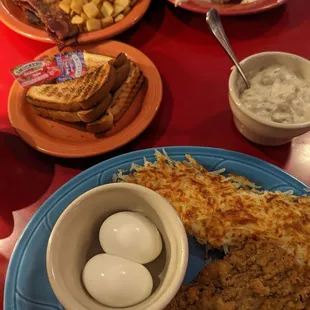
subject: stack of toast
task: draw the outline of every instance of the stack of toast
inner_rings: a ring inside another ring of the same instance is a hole
[[[84,52],[84,58],[88,73],[81,77],[76,79],[54,84],[47,84],[30,87],[26,93],[26,100],[30,103],[33,110],[37,115],[59,121],[70,123],[74,123],[81,122],[85,123],[87,131],[94,133],[98,133],[106,131],[112,128],[113,124],[122,117],[136,96],[143,82],[144,77],[139,68],[133,61],[129,60],[125,54],[121,53],[116,58]]]

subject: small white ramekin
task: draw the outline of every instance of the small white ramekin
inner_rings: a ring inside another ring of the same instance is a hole
[[[240,133],[249,140],[257,144],[273,146],[280,145],[290,142],[293,138],[303,134],[310,130],[310,121],[305,123],[295,124],[284,124],[273,122],[258,116],[247,109],[242,103],[239,98],[239,91],[240,83],[238,83],[240,77],[236,67],[233,67],[229,80],[229,102],[233,115],[235,124]],[[241,64],[245,74],[258,70],[263,67],[278,64],[286,66],[304,78],[310,81],[310,61],[297,55],[281,52],[262,52],[264,53],[255,54],[241,61]]]
[[[99,242],[99,230],[104,220],[112,214],[122,211],[136,211],[147,217],[156,225],[162,236],[164,248],[160,256],[152,262],[146,265],[152,275],[154,284],[151,296],[139,304],[121,309],[126,310],[162,310],[171,301],[178,291],[184,278],[187,267],[188,257],[188,240],[183,224],[175,211],[168,201],[152,190],[138,185],[126,183],[114,183],[97,187],[85,193],[73,201],[60,216],[53,229],[48,243],[46,264],[49,280],[54,293],[62,305],[68,310],[108,310],[117,309],[98,304],[86,291],[82,282],[82,271],[87,261],[95,255],[103,252]]]

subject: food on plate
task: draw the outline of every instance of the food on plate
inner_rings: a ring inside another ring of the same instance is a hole
[[[26,95],[27,101],[34,106],[42,108],[63,111],[78,111],[82,109],[90,109],[97,105],[98,101],[105,97],[110,91],[115,82],[116,76],[115,68],[109,63],[105,63],[105,64],[96,69],[92,70],[85,75],[79,78],[61,83],[53,84],[46,84],[37,86],[33,86],[27,90]]]
[[[122,211],[114,214],[108,217],[102,224],[99,231],[99,239],[101,246],[105,253],[99,254],[91,258],[86,264],[82,272],[82,278],[85,288],[92,297],[99,302],[107,306],[114,307],[128,307],[139,303],[149,297],[153,288],[153,280],[151,275],[147,268],[142,265],[150,262],[156,259],[160,254],[162,250],[162,242],[161,237],[155,225],[140,213],[129,211]]]
[[[93,122],[86,125],[87,130],[92,133],[100,132],[105,131],[107,126],[109,127],[113,119],[114,121],[118,121],[122,117],[133,101],[142,85],[144,80],[144,77],[137,65],[130,61],[130,68],[129,75],[121,86],[117,89],[113,95],[111,103],[107,110],[106,114],[99,119]]]
[[[187,161],[178,161],[170,159],[167,154],[156,151],[156,162],[152,163],[146,161],[143,167],[133,164],[131,172],[127,174],[122,170],[112,179],[117,182],[126,182],[138,184],[152,189],[168,200],[178,213],[188,233],[196,238],[198,242],[220,249],[226,253],[232,249],[239,248],[250,238],[254,237],[259,240],[271,240],[294,256],[300,264],[310,264],[310,241],[309,237],[310,227],[310,196],[296,196],[290,193],[262,191],[253,183],[244,177],[230,174],[227,177],[219,173],[225,171],[210,172],[194,160],[190,155],[186,155]]]
[[[101,246],[104,251],[109,254],[118,256],[142,264],[146,264],[156,259],[160,254],[162,250],[162,242],[160,234],[155,225],[149,220],[141,214],[136,212],[130,212],[127,211],[114,214],[105,220],[101,226],[99,236]]]
[[[143,82],[144,77],[138,66],[122,52],[116,58],[108,56],[95,54],[87,52],[83,52],[85,64],[87,68],[87,72],[83,76],[62,82],[31,86],[26,92],[25,98],[37,115],[59,121],[70,123],[85,123],[86,130],[92,133],[98,133],[106,131],[112,128],[114,123],[118,121],[124,114],[134,100]]]
[[[111,104],[107,110],[112,113],[115,119],[115,120],[119,120],[123,115],[128,108],[134,98],[139,90],[143,82],[144,78],[140,71],[139,67],[133,62],[129,62],[129,70],[128,76],[126,79],[115,92],[113,96]],[[122,68],[121,66],[118,70],[119,72]]]
[[[251,87],[248,89],[241,89],[240,98],[241,103],[250,111],[267,120],[279,123],[290,124],[296,124],[310,121],[310,81],[304,79],[296,74],[288,68],[282,65],[271,65],[251,74],[250,81]]]
[[[196,162],[189,154],[184,161],[172,160],[164,150],[162,154],[155,150],[156,160],[153,164],[145,160],[143,167],[133,163],[129,173],[122,170],[113,177],[112,182],[126,182],[138,184],[152,189],[168,200],[178,213],[188,233],[194,236],[196,240],[206,246],[208,265],[203,269],[194,283],[182,287],[179,292],[166,309],[171,310],[214,310],[227,309],[231,310],[244,309],[310,309],[310,242],[308,237],[310,230],[310,196],[297,196],[289,191],[284,193],[265,191],[244,177],[232,174],[224,175],[225,169],[221,169],[211,172]],[[217,249],[227,256],[222,259],[209,256]]]
[[[124,258],[108,254],[98,254],[90,259],[85,266],[82,273],[82,279],[85,287],[88,292],[94,299],[103,304],[110,307],[127,307],[132,306],[141,302],[150,296],[153,286],[153,281],[150,272],[142,265]]]
[[[59,3],[59,7],[66,13],[71,16],[71,23],[78,25],[81,32],[90,31],[95,31],[109,26],[120,21],[131,11],[132,7],[136,4],[137,0],[69,0],[61,0]]]
[[[60,48],[64,47],[64,46],[73,44],[77,42],[77,38],[79,34],[79,29],[77,25],[72,24],[70,19],[70,15],[63,11],[59,6],[59,0],[13,0],[14,3],[20,7],[24,11],[29,22],[36,25],[43,26],[49,35],[56,43]]]
[[[13,0],[13,2],[21,8],[25,13],[28,22],[36,26],[44,27],[49,35],[56,43],[61,50],[64,47],[76,43],[80,33],[99,30],[110,26],[124,19],[127,14],[131,11],[137,0],[49,0]]]
[[[37,115],[44,117],[71,123],[79,122],[90,123],[101,117],[105,112],[107,108],[110,104],[112,96],[109,92],[94,108],[73,112],[49,109],[37,107],[33,105],[32,108]]]
[[[117,58],[120,57],[124,57],[119,55],[125,55],[126,60],[125,58],[124,63],[127,59],[126,55],[122,53],[119,54],[116,58],[105,55],[97,54],[84,51],[83,53],[86,66],[88,70],[95,68],[97,68],[103,65],[108,62],[112,61],[115,68],[116,68],[115,63]]]
[[[250,240],[239,249],[234,251],[229,254],[222,260],[218,260],[206,266],[201,272],[195,282],[189,285],[183,285],[176,296],[166,308],[166,310],[180,310],[184,309],[189,310],[216,310],[225,309],[234,310],[241,309],[245,310],[268,309],[275,309],[279,310],[284,309],[310,309],[310,271],[309,267],[300,266],[296,262],[294,256],[274,244],[254,241]]]
[[[251,3],[256,1],[258,0],[240,0],[236,2],[237,1],[229,0],[175,0],[175,6],[177,6],[182,3],[185,2],[191,1],[198,4],[208,3],[221,4],[227,4],[231,2],[231,3],[236,4],[242,4]]]

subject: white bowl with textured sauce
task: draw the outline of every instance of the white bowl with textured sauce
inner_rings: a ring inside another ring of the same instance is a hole
[[[257,144],[273,146],[280,145],[290,142],[293,138],[310,131],[310,120],[300,123],[286,123],[276,122],[261,116],[253,112],[247,108],[240,98],[241,94],[243,90],[244,84],[236,68],[233,67],[229,80],[229,102],[233,115],[235,124],[240,133],[249,140]],[[251,77],[264,68],[276,65],[282,66],[288,69],[302,79],[310,82],[310,61],[297,55],[281,52],[262,52],[264,53],[255,54],[241,61],[241,65],[246,75]],[[310,109],[310,101],[309,106]]]
[[[188,257],[188,240],[183,224],[174,209],[168,201],[152,190],[138,185],[126,183],[114,183],[100,186],[90,190],[74,200],[60,216],[53,229],[48,243],[46,264],[49,280],[55,295],[66,310],[110,310],[114,309],[133,310],[162,310],[171,301],[178,291],[183,281],[187,267]],[[122,211],[132,211],[140,213],[150,220],[157,228],[162,238],[163,248],[160,255],[153,261],[144,265],[151,274],[153,281],[153,289],[151,295],[143,301],[133,306],[118,308],[104,305],[98,302],[90,296],[83,285],[82,276],[83,268],[90,259],[99,254],[103,253],[99,240],[99,233],[101,225],[108,217]]]

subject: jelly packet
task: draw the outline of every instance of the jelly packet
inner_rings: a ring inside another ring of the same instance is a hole
[[[23,88],[29,88],[30,86],[43,84],[46,83],[50,83],[56,81],[56,83],[74,79],[82,76],[87,73],[87,68],[85,64],[84,55],[82,51],[72,51],[74,52],[69,52],[58,54],[52,57],[45,56],[37,60],[21,65],[19,65],[14,68],[10,70],[15,79],[20,83]]]
[[[27,63],[28,64],[19,65],[14,68],[10,70],[15,79],[20,83],[23,88],[28,88],[33,85],[37,85],[45,83],[54,80],[62,74],[62,71],[59,69],[55,60],[53,57],[46,57]]]
[[[84,55],[82,51],[73,51],[75,52],[70,52],[59,54],[54,56],[56,60],[57,64],[57,66],[61,69],[62,73],[62,75],[58,77],[56,81],[58,82],[62,82],[73,79],[78,78],[82,76],[87,73],[87,68],[85,64]]]

